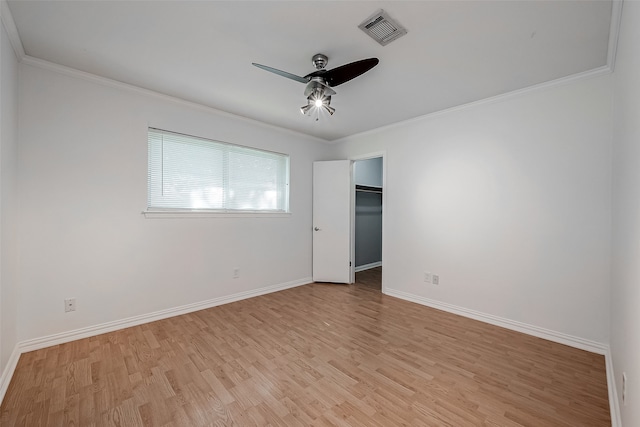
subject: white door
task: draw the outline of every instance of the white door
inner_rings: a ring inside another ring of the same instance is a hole
[[[351,161],[347,160],[314,162],[313,171],[313,281],[321,282],[350,283],[351,273],[350,263],[351,245]]]

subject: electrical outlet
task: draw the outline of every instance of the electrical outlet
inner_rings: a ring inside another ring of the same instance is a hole
[[[233,278],[239,278],[240,276],[240,269],[238,268],[234,268],[233,273]]]
[[[433,282],[432,281],[432,274],[428,272],[425,272],[424,275],[424,282],[429,283]]]
[[[627,384],[627,377],[626,372],[623,372],[622,377],[622,402],[623,406],[626,405]]]
[[[77,310],[76,309],[76,299],[74,298],[64,299],[65,307],[65,312],[69,312]]]
[[[433,274],[432,279],[432,283],[435,285],[439,285],[439,275]]]

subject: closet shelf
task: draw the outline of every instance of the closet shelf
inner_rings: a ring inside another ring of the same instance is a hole
[[[356,185],[356,191],[359,192],[368,192],[373,193],[382,194],[383,190],[381,187],[368,186],[362,185]]]

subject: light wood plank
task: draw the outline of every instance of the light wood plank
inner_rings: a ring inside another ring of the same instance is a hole
[[[325,426],[332,425],[355,426],[610,426],[604,357],[380,294],[380,268],[357,273],[357,284],[348,286],[316,283],[23,354],[0,409],[0,425],[163,426]]]

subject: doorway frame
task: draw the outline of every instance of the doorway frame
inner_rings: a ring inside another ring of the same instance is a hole
[[[384,262],[385,258],[385,235],[386,213],[387,187],[386,179],[387,173],[386,150],[382,150],[348,157],[351,162],[351,188],[350,227],[350,257],[353,261],[350,268],[350,279],[351,283],[355,283],[355,199],[355,161],[366,160],[376,158],[382,158],[382,186],[383,190],[382,199],[382,257],[381,262],[382,266],[381,289],[382,293],[386,295]]]

